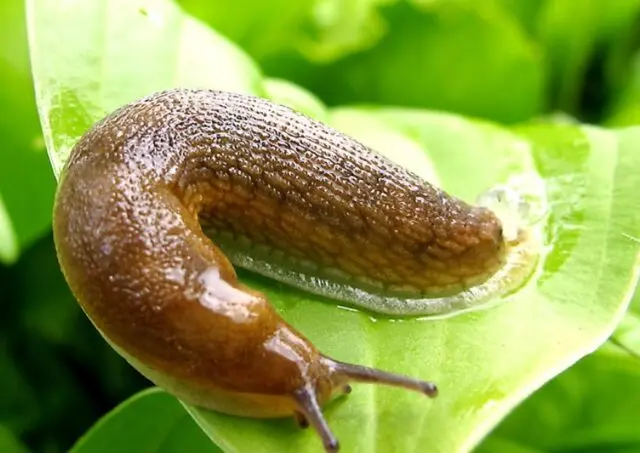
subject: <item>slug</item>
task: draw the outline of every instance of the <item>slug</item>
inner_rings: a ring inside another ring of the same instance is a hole
[[[224,92],[178,89],[159,93],[125,106],[96,124],[74,147],[62,173],[54,206],[54,239],[61,267],[71,290],[94,325],[120,354],[152,381],[188,403],[231,414],[250,417],[295,417],[301,426],[311,425],[319,434],[328,453],[338,451],[338,443],[324,419],[321,408],[333,397],[350,391],[349,382],[371,382],[404,387],[433,397],[438,393],[434,383],[334,360],[322,354],[299,332],[280,317],[263,294],[238,282],[232,261],[271,276],[296,275],[298,285],[323,294],[323,288],[351,288],[399,301],[451,294],[486,281],[505,263],[505,247],[500,220],[488,209],[471,206],[447,194],[343,134],[290,109],[259,98]]]

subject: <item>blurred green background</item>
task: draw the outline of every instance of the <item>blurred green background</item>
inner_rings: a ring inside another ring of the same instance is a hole
[[[182,7],[243,47],[262,67],[266,75],[285,78],[306,87],[329,105],[356,103],[412,106],[455,112],[508,124],[530,121],[577,121],[614,126],[640,124],[640,0],[440,0],[355,0],[350,2],[334,0],[181,0]],[[0,151],[0,300],[4,312],[0,320],[0,451],[65,452],[90,425],[120,401],[149,385],[104,343],[76,305],[60,273],[52,243],[50,219],[55,182],[41,136],[30,73],[23,1],[0,0],[0,135],[3,145]],[[584,439],[582,451],[640,451],[640,434],[634,438],[625,437],[635,419],[640,433],[640,359],[611,343],[544,387],[511,415],[478,450],[483,451],[565,451],[562,446],[568,432]],[[531,423],[540,427],[533,436]],[[640,299],[633,304],[640,313]]]

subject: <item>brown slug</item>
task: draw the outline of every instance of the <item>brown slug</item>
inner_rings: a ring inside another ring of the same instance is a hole
[[[54,207],[54,238],[61,267],[75,297],[100,332],[126,358],[147,377],[185,402],[231,414],[253,417],[295,416],[301,425],[310,424],[317,430],[328,453],[339,448],[319,408],[334,395],[349,391],[348,382],[373,382],[403,387],[436,396],[435,384],[327,358],[278,315],[264,295],[239,283],[231,262],[337,299],[368,295],[372,311],[401,313],[403,301],[453,294],[488,280],[505,262],[505,245],[500,222],[490,210],[471,206],[441,191],[349,137],[288,108],[257,98],[225,92],[180,89],[159,93],[127,105],[99,122],[75,145],[61,176]],[[394,307],[376,310],[375,303],[388,297]]]

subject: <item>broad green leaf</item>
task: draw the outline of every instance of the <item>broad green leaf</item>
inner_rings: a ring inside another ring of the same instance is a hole
[[[532,35],[534,31],[540,11],[548,0],[520,0],[516,1],[510,0],[492,0],[497,4],[515,18],[516,18],[523,28]]]
[[[182,5],[186,11],[206,22],[218,32],[240,45],[244,49],[254,58],[260,60],[284,49],[289,49],[295,46],[307,21],[310,17],[315,6],[316,0],[238,0],[231,2],[224,0],[179,0],[178,3]]]
[[[74,347],[78,339],[77,333],[74,328],[83,315],[77,304],[71,295],[60,269],[50,233],[46,238],[37,242],[22,254],[21,259],[8,271],[11,278],[10,288],[8,294],[12,303],[19,306],[16,314],[19,318],[18,324],[24,335],[44,342],[49,346],[64,346],[70,348]]]
[[[612,348],[602,348],[544,386],[506,418],[478,449],[478,453],[489,453],[502,452],[495,446],[507,443],[515,447],[504,452],[547,452],[552,451],[593,453],[600,452],[631,452],[640,451],[640,433],[638,429],[638,407],[640,403],[640,366],[637,358],[626,355]]]
[[[616,330],[612,338],[613,342],[623,348],[632,355],[640,360],[640,292],[640,286],[637,286],[634,296],[629,307],[628,311]],[[640,361],[637,363],[640,367]]]
[[[28,449],[17,439],[11,431],[4,426],[0,424],[0,450],[4,453],[27,453]]]
[[[38,404],[36,392],[28,383],[28,378],[16,363],[15,358],[10,350],[10,345],[5,333],[0,339],[0,379],[2,383],[3,398],[0,401],[0,416],[4,427],[14,432],[19,433],[23,432],[31,425],[35,423],[39,416]],[[0,284],[5,282],[0,280]]]
[[[42,126],[49,153],[56,173],[60,171],[61,159],[65,158],[78,137],[98,119],[120,106],[156,91],[174,87],[207,87],[254,94],[262,94],[260,71],[249,58],[232,44],[182,12],[169,0],[113,0],[49,2],[42,0],[28,0],[29,38],[36,93]],[[130,77],[136,73],[135,81]]]
[[[18,256],[18,243],[10,217],[4,204],[1,195],[0,198],[0,262],[9,263],[13,262]]]
[[[284,105],[303,113],[319,121],[327,121],[327,116],[326,107],[316,96],[299,86],[285,80],[272,78],[268,78],[264,80],[264,88],[265,96],[277,103]]]
[[[110,453],[114,452],[125,453],[222,453],[219,449],[204,435],[177,400],[168,394],[158,389],[152,389],[140,393],[121,404],[104,417],[83,436],[72,449],[70,453]]]
[[[442,396],[432,401],[398,389],[357,386],[353,394],[327,407],[328,420],[342,442],[343,451],[466,451],[473,447],[510,410],[542,384],[600,345],[610,334],[623,315],[637,279],[640,244],[632,239],[640,235],[640,200],[635,196],[640,132],[637,128],[615,133],[592,127],[537,125],[512,131],[450,115],[408,110],[371,108],[334,110],[329,117],[330,123],[366,140],[370,131],[354,124],[386,124],[386,133],[370,138],[372,146],[419,172],[433,172],[445,189],[472,202],[477,195],[512,176],[543,177],[550,210],[538,226],[544,227],[545,246],[536,276],[500,304],[481,310],[443,319],[377,319],[360,312],[341,309],[331,302],[241,271],[243,282],[266,292],[281,314],[324,351],[338,359],[370,365],[438,381]],[[84,129],[116,104],[130,100],[118,95],[118,83],[126,83],[128,92],[152,90],[145,72],[139,69],[119,72],[117,79],[100,76],[116,70],[111,66],[139,55],[130,36],[120,27],[117,34],[106,33],[102,14],[79,15],[95,7],[79,0],[73,15],[47,8],[45,0],[32,0],[30,23],[37,92],[42,118],[51,118],[54,107],[58,120],[45,129],[52,159],[60,166],[74,141],[85,131],[71,121],[82,111]],[[299,431],[292,420],[267,421],[244,419],[188,407],[198,424],[224,451],[320,451],[320,444],[312,431]],[[119,53],[96,50],[74,62],[84,75],[81,79],[60,62],[72,55],[85,55],[89,50],[73,39],[61,40],[75,35],[74,29],[89,30],[102,27],[108,43]],[[109,22],[130,24],[137,17],[138,5],[110,9]],[[145,34],[154,30],[134,28],[151,56],[154,50]],[[174,8],[163,23],[186,20]],[[261,80],[252,78],[256,93],[264,90]],[[399,146],[387,137],[394,134],[404,137]],[[66,58],[60,57],[50,49],[64,47]],[[38,39],[41,28],[48,29],[47,39]],[[225,69],[232,75],[239,68],[230,63]],[[183,37],[182,46],[188,48],[195,44]],[[298,93],[289,102],[306,102]],[[197,76],[206,79],[206,68]],[[207,51],[217,53],[214,44]],[[454,24],[461,17],[453,14]],[[47,64],[36,64],[41,57]]]
[[[629,311],[623,319],[617,329],[612,339],[614,343],[619,345],[630,353],[640,359],[640,314],[635,311]]]
[[[306,59],[316,63],[330,61],[372,46],[381,38],[385,31],[385,25],[378,13],[378,6],[399,1],[397,0],[354,0],[346,2],[341,0],[243,0],[233,3],[217,0],[204,2],[199,0],[179,0],[180,4],[190,13],[211,25],[214,29],[238,44],[260,63],[290,52],[299,52]]]
[[[615,112],[615,114],[609,119],[608,123],[613,126],[621,126],[640,125],[640,98],[637,103],[632,103],[627,105]]]
[[[6,0],[0,3],[0,136],[2,143],[0,150],[0,264],[11,264],[17,259],[21,251],[27,247],[51,226],[51,210],[55,181],[47,157],[36,110],[29,64],[25,22],[24,5],[23,0]]]
[[[381,6],[395,3],[399,0],[357,0],[348,2],[340,0],[317,0],[315,4],[312,17],[297,49],[307,58],[315,62],[326,62],[333,61],[341,57],[358,52],[373,46],[382,38],[387,31],[386,24],[378,11]]]
[[[640,0],[619,0],[611,2],[585,2],[581,0],[562,0],[560,1],[547,1],[539,13],[536,34],[544,49],[550,68],[549,72],[551,96],[555,101],[553,106],[574,114],[579,113],[581,107],[588,107],[581,98],[585,91],[585,85],[590,80],[587,76],[590,70],[598,71],[600,82],[604,86],[597,90],[591,90],[593,95],[602,97],[602,91],[610,88],[612,97],[618,96],[615,91],[618,87],[608,85],[621,79],[618,66],[627,62],[615,61],[626,48],[631,48],[630,42],[634,39],[634,31],[637,26],[636,18],[640,10]],[[589,103],[602,103],[604,99],[586,99]]]
[[[522,31],[515,20],[491,3],[483,2],[456,2],[437,0],[414,3],[398,2],[381,10],[381,15],[386,24],[387,32],[383,39],[371,48],[336,62],[321,71],[321,75],[310,81],[312,89],[330,104],[360,102],[388,104],[446,110],[508,122],[523,121],[538,113],[543,106],[544,86],[542,56],[535,45]]]
[[[612,126],[617,126],[640,125],[640,51],[635,57],[630,79],[624,88],[620,90],[622,94],[614,108],[613,112],[606,123]]]
[[[95,418],[99,415],[91,408],[91,397],[82,381],[77,379],[70,365],[69,354],[60,357],[55,347],[24,334],[18,327],[4,330],[8,338],[0,338],[0,377],[3,385],[0,406],[0,420],[15,433],[28,439],[31,447],[36,451],[48,451],[50,446],[71,440],[65,430],[77,430],[84,420]],[[19,299],[11,299],[11,302],[19,303]]]

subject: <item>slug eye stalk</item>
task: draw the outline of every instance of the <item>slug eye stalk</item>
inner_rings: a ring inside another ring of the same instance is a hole
[[[413,378],[406,376],[377,369],[354,364],[345,363],[329,359],[331,363],[330,366],[332,368],[334,379],[346,382],[373,383],[399,387],[422,393],[432,398],[436,397],[438,393],[437,387],[434,383]]]
[[[351,386],[346,382],[373,383],[398,387],[422,393],[427,396],[433,398],[438,395],[437,386],[433,383],[373,368],[341,362],[324,357],[322,360],[323,364],[329,372],[328,378],[332,386],[345,394],[351,393]],[[319,436],[327,453],[336,453],[339,449],[339,442],[331,430],[325,418],[319,403],[315,387],[311,385],[305,385],[304,387],[296,391],[293,396],[298,406],[295,416],[298,425],[302,428],[312,426]]]

